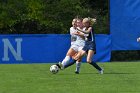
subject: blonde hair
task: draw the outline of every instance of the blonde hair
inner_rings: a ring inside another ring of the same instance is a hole
[[[96,23],[96,19],[94,18],[92,18],[88,17],[88,18],[90,22],[90,26],[91,26]]]
[[[96,23],[96,19],[94,18],[87,17],[89,18],[84,18],[83,21],[88,22],[89,22],[90,26],[91,26]]]

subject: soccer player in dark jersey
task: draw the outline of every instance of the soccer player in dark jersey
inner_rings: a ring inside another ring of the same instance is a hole
[[[93,66],[98,70],[100,74],[103,74],[103,69],[96,64],[96,63],[92,61],[92,58],[96,52],[96,47],[95,40],[94,31],[92,27],[91,26],[91,22],[94,21],[89,18],[84,18],[82,22],[83,24],[86,28],[86,30],[84,31],[80,29],[77,28],[77,30],[85,34],[88,34],[86,35],[85,36],[85,42],[86,40],[85,45],[82,50],[78,52],[78,53],[74,59],[76,59],[73,61],[75,61],[82,58],[87,52],[87,63],[91,64]],[[80,73],[78,71],[75,73]]]

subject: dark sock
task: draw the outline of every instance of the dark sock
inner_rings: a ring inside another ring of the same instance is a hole
[[[66,68],[74,64],[75,62],[76,64],[76,60],[71,61],[73,62],[69,62],[63,67]]]
[[[94,62],[89,63],[98,70],[101,71],[102,70],[101,67],[100,67]]]

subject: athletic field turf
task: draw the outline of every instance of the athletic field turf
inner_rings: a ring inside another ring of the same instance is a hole
[[[0,67],[0,93],[140,93],[140,62],[115,62],[110,63],[99,63],[99,65],[103,67],[105,71],[103,75],[98,74],[98,72],[90,65],[86,63],[83,63],[81,69],[81,73],[78,75],[74,73],[75,67],[75,65],[64,70],[56,74],[52,74],[49,72],[49,68],[51,64],[1,64]]]

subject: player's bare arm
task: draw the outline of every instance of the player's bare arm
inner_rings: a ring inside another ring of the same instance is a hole
[[[76,28],[77,30],[85,34],[89,34],[92,30],[92,27],[89,27],[88,29],[84,31],[78,28]]]

